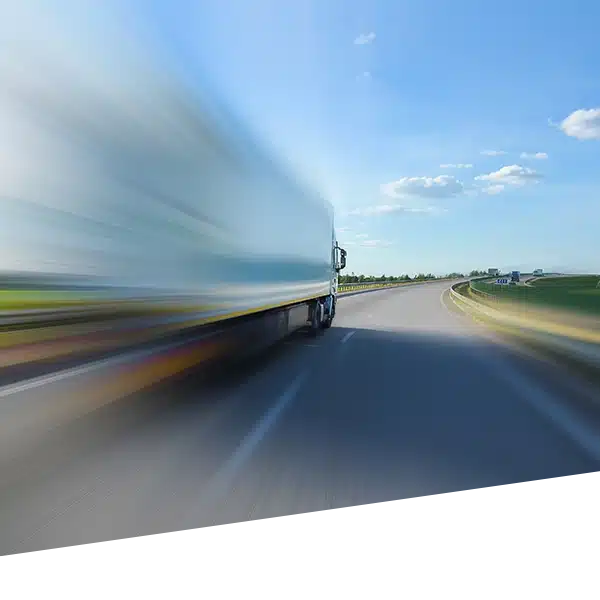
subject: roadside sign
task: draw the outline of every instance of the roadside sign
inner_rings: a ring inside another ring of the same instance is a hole
[[[506,278],[500,278],[496,280],[496,284],[501,285],[507,285],[509,282],[510,281]]]

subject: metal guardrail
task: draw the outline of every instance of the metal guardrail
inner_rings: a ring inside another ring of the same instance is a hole
[[[477,288],[477,287],[473,285],[475,283],[482,282],[490,278],[481,279],[477,278],[479,279],[471,280],[469,282],[469,287],[471,291],[472,292],[476,294],[480,294],[484,296],[489,299],[497,300],[497,296],[494,295]]]
[[[350,291],[373,288],[394,287],[399,287],[424,283],[430,283],[446,281],[450,281],[450,279],[442,278],[438,279],[418,280],[395,282],[373,282],[351,283],[338,284],[338,292]]]
[[[555,331],[547,331],[540,325],[536,326],[528,317],[509,314],[471,299],[456,291],[455,287],[460,284],[456,284],[450,287],[450,294],[452,298],[460,307],[460,302],[476,313],[482,314],[496,323],[515,328],[522,332],[526,332],[528,336],[552,350],[565,354],[577,359],[588,366],[596,369],[600,369],[600,335],[597,340],[593,340],[593,333],[581,330],[581,337],[587,340],[578,339],[576,330],[570,327],[569,331],[571,335],[559,333]]]

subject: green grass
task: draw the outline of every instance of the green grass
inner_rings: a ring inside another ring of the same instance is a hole
[[[9,310],[48,309],[64,307],[79,306],[84,306],[94,301],[94,295],[83,292],[60,291],[50,290],[0,290],[0,310]]]
[[[538,279],[531,285],[501,286],[479,281],[472,283],[473,290],[489,294],[500,300],[508,300],[526,305],[565,310],[593,315],[600,316],[600,290],[597,286],[600,276],[594,275],[555,278],[551,277]]]
[[[518,346],[528,348],[541,358],[551,361],[557,368],[564,369],[577,374],[589,383],[598,386],[600,382],[600,373],[598,369],[581,361],[570,353],[549,347],[528,334],[526,330],[507,325],[501,325],[485,315],[477,315],[477,322],[490,328],[497,334],[508,341],[518,341]],[[476,299],[475,295],[466,283],[455,287],[455,291],[464,296]],[[453,303],[453,310],[474,319],[472,314],[463,310]]]
[[[554,277],[540,278],[531,283],[532,286],[538,288],[546,288],[570,290],[592,289],[596,288],[600,280],[600,276],[596,275],[586,275],[582,276],[562,277]]]

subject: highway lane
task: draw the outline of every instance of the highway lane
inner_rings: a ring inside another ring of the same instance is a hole
[[[334,327],[315,339],[300,334],[237,369],[208,374],[199,372],[131,400],[115,402],[59,431],[41,447],[3,467],[0,494],[0,552],[6,554],[276,516],[597,471],[600,464],[600,421],[583,388],[562,373],[508,349],[475,324],[448,310],[442,298],[447,283],[373,292],[341,299]]]

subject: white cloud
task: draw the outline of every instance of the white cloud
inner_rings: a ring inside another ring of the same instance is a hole
[[[345,214],[352,216],[369,217],[396,213],[413,214],[440,214],[447,211],[438,207],[423,205],[422,200],[448,198],[465,193],[466,189],[464,184],[451,175],[441,175],[436,177],[405,177],[398,180],[380,185],[380,190],[382,194],[390,198],[398,199],[398,202],[382,204],[354,209]]]
[[[368,234],[358,234],[357,233],[356,238],[367,238],[369,237]]]
[[[566,135],[581,140],[600,139],[600,108],[588,109],[590,110],[582,109],[576,110],[563,120],[559,127]]]
[[[360,243],[359,245],[363,247],[387,247],[392,245],[392,243],[388,241],[380,240],[367,240],[365,241]]]
[[[433,214],[443,212],[442,210],[435,207],[412,207],[400,204],[384,204],[351,210],[348,214],[355,216],[362,216],[366,217],[398,213],[412,213]]]
[[[485,150],[481,152],[482,155],[489,156],[499,156],[506,155],[506,152],[501,150]]]
[[[516,165],[505,166],[498,170],[488,174],[475,177],[475,180],[487,182],[492,186],[497,185],[508,185],[521,186],[530,182],[537,183],[542,179],[542,175],[532,169]]]
[[[464,164],[460,163],[456,164],[449,163],[451,164],[442,164],[441,163],[440,168],[444,169],[448,169],[457,168],[457,169],[466,168],[468,169],[473,168],[473,164]]]
[[[452,175],[441,175],[436,177],[405,177],[393,182],[380,185],[381,192],[385,195],[394,198],[410,197],[429,198],[444,198],[454,196],[460,194],[464,191],[464,185]]]
[[[369,239],[363,239],[369,236],[363,233],[362,235],[357,235],[358,240],[354,240],[340,241],[340,245],[345,246],[357,246],[369,248],[380,247],[387,247],[392,245],[393,243],[388,241],[376,239],[371,240]]]
[[[532,153],[528,153],[524,152],[522,153],[521,153],[520,157],[524,159],[530,159],[543,160],[548,159],[548,154],[543,152]]]
[[[373,32],[366,34],[361,34],[354,40],[354,44],[357,45],[363,45],[372,43],[375,39],[377,35]]]
[[[505,186],[502,184],[493,184],[495,185],[490,185],[486,187],[481,190],[485,193],[490,195],[494,195],[498,194],[504,190]]]

